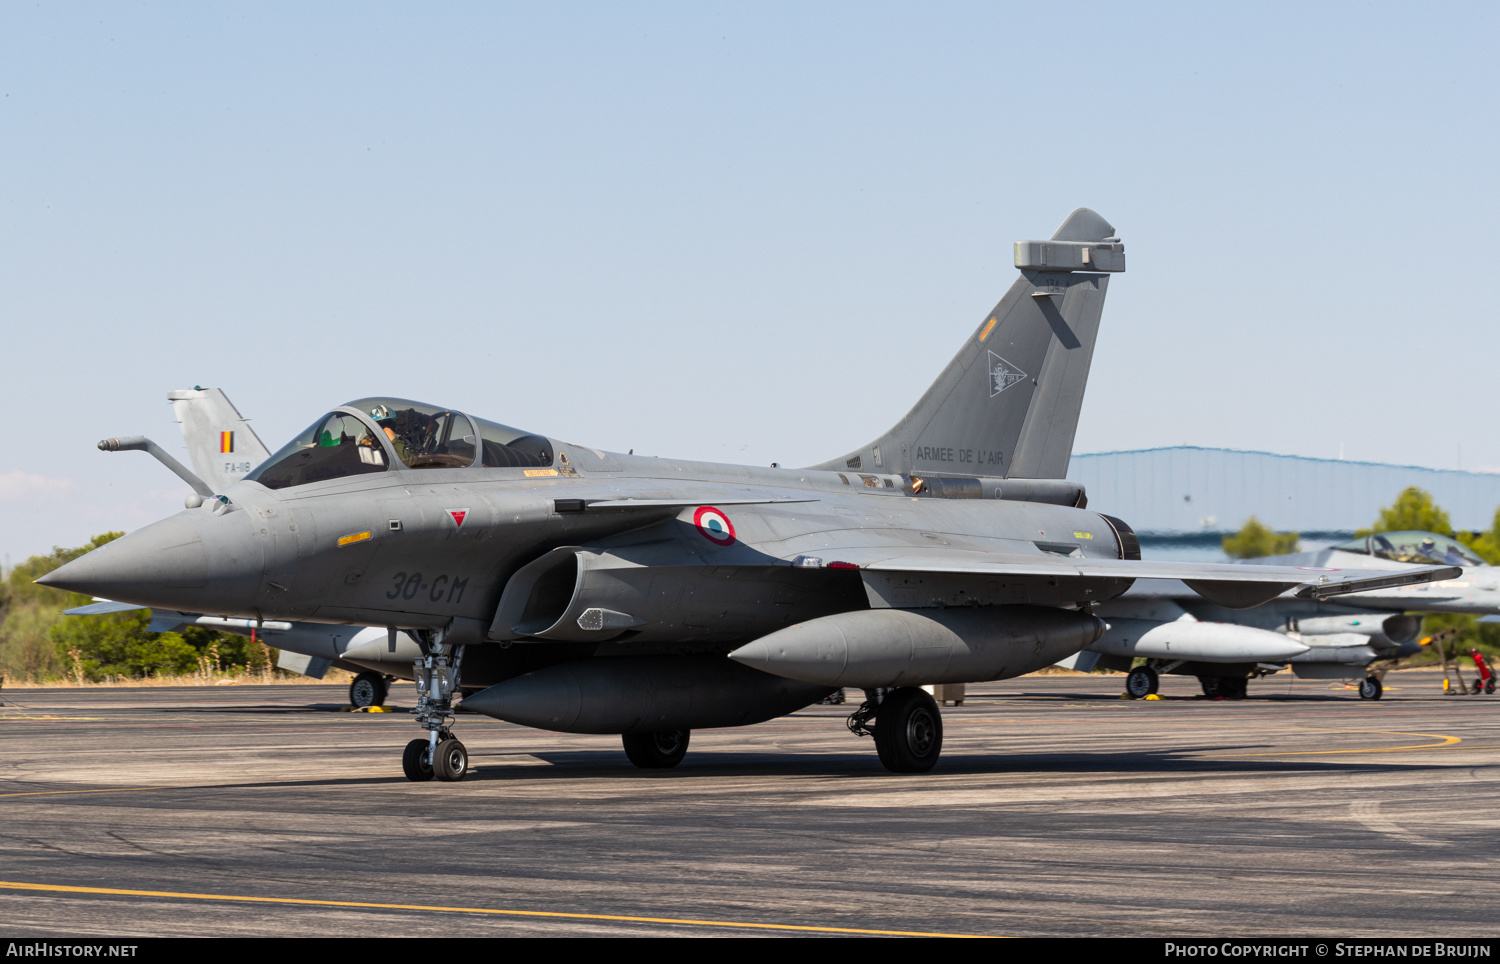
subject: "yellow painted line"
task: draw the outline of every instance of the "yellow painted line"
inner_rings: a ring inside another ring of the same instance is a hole
[[[1311,751],[1291,751],[1245,754],[1238,753],[1205,755],[1211,757],[1281,756],[1298,755],[1318,755],[1395,752],[1450,747],[1462,742],[1462,738],[1454,736],[1396,731],[1338,730],[1330,730],[1326,732],[1346,732],[1423,737],[1440,740],[1436,743],[1390,747]]]
[[[985,325],[979,337],[979,342],[984,342],[989,336],[997,322],[995,317],[990,317]]]
[[[78,790],[30,791],[24,792],[0,793],[0,798],[42,795],[51,795],[97,793],[118,792],[148,790],[187,789],[164,786],[154,786],[150,787],[127,787]]]
[[[76,717],[63,717],[48,715],[39,716],[31,715],[17,715],[5,714],[0,716],[0,719],[9,720],[52,721],[98,721],[104,718]]]
[[[466,907],[323,900],[295,898],[191,893],[39,884],[5,881],[0,881],[0,890],[128,896],[230,902],[244,902],[307,906],[339,907],[459,913],[504,916],[667,924],[709,927],[888,936],[935,937],[969,937],[990,936],[885,930],[690,919]]]
[[[370,540],[372,537],[372,531],[367,530],[359,533],[342,536],[337,540],[338,547],[343,547],[348,545]]]

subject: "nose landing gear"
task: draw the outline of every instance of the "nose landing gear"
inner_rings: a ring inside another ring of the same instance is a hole
[[[463,649],[444,642],[444,632],[414,632],[425,653],[414,660],[415,679],[418,692],[417,705],[413,712],[419,725],[428,730],[427,738],[410,741],[403,754],[403,772],[410,781],[419,782],[435,779],[447,782],[461,781],[469,770],[467,751],[463,744],[453,737],[450,728],[453,723],[452,696],[458,690]]]

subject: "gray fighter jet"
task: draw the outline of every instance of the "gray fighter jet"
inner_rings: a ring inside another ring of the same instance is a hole
[[[1395,660],[1420,653],[1421,617],[1408,611],[1500,615],[1500,569],[1489,566],[1457,540],[1434,532],[1383,532],[1313,552],[1246,560],[1241,565],[1295,566],[1312,573],[1349,568],[1403,570],[1413,566],[1446,565],[1462,567],[1456,578],[1344,595],[1335,602],[1319,602],[1287,596],[1249,612],[1236,612],[1206,601],[1181,583],[1142,583],[1094,610],[1110,624],[1104,635],[1067,664],[1082,671],[1098,666],[1129,671],[1125,694],[1137,699],[1156,692],[1160,673],[1198,676],[1205,695],[1238,698],[1246,694],[1248,681],[1288,669],[1300,678],[1359,681],[1361,699],[1381,699],[1384,672]],[[1147,659],[1143,665],[1130,669],[1138,656]]]
[[[225,492],[190,495],[187,510],[101,547],[43,577],[45,584],[146,605],[259,619],[385,626],[419,641],[417,719],[428,735],[407,745],[402,766],[409,779],[458,780],[468,769],[467,750],[452,734],[454,696],[463,691],[463,709],[549,730],[622,735],[626,755],[640,767],[670,767],[682,760],[693,728],[751,724],[795,711],[844,686],[866,690],[849,729],[873,737],[882,764],[896,772],[927,771],[942,747],[941,712],[921,684],[1004,679],[1047,666],[1095,641],[1106,626],[1091,610],[1141,579],[1178,579],[1218,605],[1250,608],[1291,590],[1308,599],[1451,577],[1455,566],[1382,572],[1143,562],[1128,524],[1086,509],[1082,488],[1061,480],[1110,273],[1124,269],[1124,252],[1110,224],[1081,208],[1048,240],[1017,243],[1019,277],[909,414],[881,438],[829,462],[804,469],[721,465],[622,455],[573,444],[438,406],[376,396],[336,407]]]

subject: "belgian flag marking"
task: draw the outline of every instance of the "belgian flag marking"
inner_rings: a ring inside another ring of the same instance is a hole
[[[234,451],[234,431],[222,431],[220,434],[220,450],[221,454],[232,454]]]

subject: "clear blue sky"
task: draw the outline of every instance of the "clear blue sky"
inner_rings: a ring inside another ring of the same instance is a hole
[[[1012,280],[1011,242],[1049,234],[1074,206],[1090,205],[1114,223],[1128,246],[1129,272],[1112,283],[1076,451],[1187,443],[1453,467],[1500,466],[1492,372],[1500,338],[1494,311],[1499,8],[1491,4],[1071,4],[7,4],[0,7],[0,384],[7,415],[0,458],[0,550],[12,560],[110,528],[131,529],[180,509],[184,487],[145,455],[98,453],[98,438],[140,432],[180,449],[165,391],[194,384],[223,386],[273,450],[335,403],[373,393],[422,398],[595,447],[723,461],[810,463],[874,437],[901,416]]]

